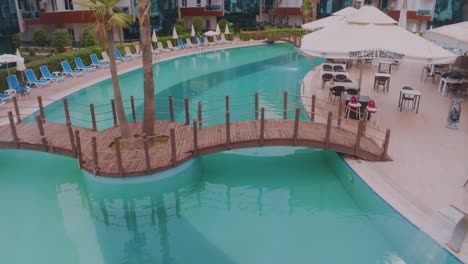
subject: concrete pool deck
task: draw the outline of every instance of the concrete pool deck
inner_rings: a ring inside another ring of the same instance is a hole
[[[438,80],[433,85],[430,79],[424,81],[421,90],[422,96],[419,114],[407,109],[400,113],[397,106],[400,87],[404,86],[419,87],[422,64],[402,64],[398,70],[393,69],[389,93],[374,92],[372,85],[376,67],[365,69],[361,95],[370,95],[375,101],[380,111],[376,116],[376,124],[382,129],[390,128],[392,131],[389,153],[394,162],[371,163],[349,157],[345,158],[348,163],[377,193],[402,214],[441,244],[446,245],[449,227],[437,211],[452,205],[468,213],[468,188],[462,188],[468,177],[468,105],[463,101],[460,126],[460,130],[451,130],[444,127],[450,99],[438,93]],[[93,84],[110,78],[109,70],[105,69],[96,71],[79,78],[67,78],[67,82],[54,84],[44,88],[33,88],[31,100],[18,100],[20,108],[30,107],[28,113],[32,113],[37,110],[36,95],[47,99],[58,100]],[[317,98],[328,100],[328,91],[321,88],[320,70],[309,71],[305,77],[304,96],[316,94]],[[262,41],[237,41],[231,44],[207,47],[204,51],[263,44]],[[162,61],[182,56],[198,53],[197,48],[158,55],[158,60]],[[136,59],[128,63],[120,63],[118,67],[119,75],[142,67],[140,60]],[[454,254],[463,261],[468,263],[468,244],[466,240],[460,253]],[[359,72],[355,66],[349,69],[351,79],[358,80]],[[9,102],[0,111],[0,116],[6,116],[13,104]],[[337,110],[338,103],[325,106]],[[9,121],[5,118],[0,118],[0,125]],[[45,106],[53,101],[44,101]]]
[[[361,95],[368,95],[375,101],[379,111],[370,121],[382,129],[391,129],[389,154],[394,161],[388,162],[368,162],[349,157],[344,158],[358,174],[383,198],[391,205],[411,221],[443,245],[447,243],[450,238],[452,227],[449,220],[438,211],[446,211],[450,204],[467,213],[468,209],[468,187],[462,187],[468,178],[468,106],[465,100],[462,104],[462,112],[458,130],[452,130],[445,127],[450,102],[450,98],[439,93],[438,89],[439,81],[432,83],[432,79],[421,80],[422,64],[403,63],[398,69],[392,69],[389,93],[373,91],[374,73],[378,71],[376,66],[364,69]],[[322,83],[319,66],[305,76],[304,81],[303,96],[310,96],[314,94],[322,100],[328,100],[329,90],[321,88]],[[408,108],[400,112],[398,106],[399,91],[404,86],[409,86],[422,92],[421,102],[418,114]],[[463,261],[468,263],[468,242],[466,239],[462,249],[458,254],[453,253]],[[350,79],[357,81],[359,77],[359,70],[356,66],[349,69]],[[331,109],[338,109],[338,103],[333,104],[329,102],[327,106]]]

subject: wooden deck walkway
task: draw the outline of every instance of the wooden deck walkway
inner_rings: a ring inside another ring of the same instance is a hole
[[[133,139],[119,140],[120,134],[118,126],[99,131],[95,129],[71,125],[71,123],[63,124],[43,120],[44,112],[40,110],[41,115],[37,116],[36,122],[21,122],[21,118],[14,122],[13,113],[9,112],[10,125],[0,126],[0,149],[13,148],[48,152],[77,158],[79,166],[83,169],[96,175],[118,177],[145,175],[165,170],[176,166],[194,157],[234,149],[264,146],[298,146],[330,150],[359,157],[371,161],[383,161],[391,159],[387,156],[390,132],[386,131],[385,138],[380,141],[370,133],[365,121],[359,121],[354,129],[341,124],[341,116],[336,117],[337,122],[333,122],[332,113],[327,116],[326,122],[304,121],[299,119],[300,109],[295,109],[295,118],[288,121],[286,113],[283,119],[265,119],[265,108],[255,112],[255,120],[230,121],[231,112],[225,111],[225,123],[200,128],[203,121],[201,115],[192,124],[175,122],[171,112],[171,120],[157,120],[155,124],[155,133],[158,137],[166,136],[167,142],[152,146],[151,138],[135,136]],[[134,121],[128,123],[134,135],[138,135],[141,130],[141,122]],[[66,106],[66,116],[70,116]]]

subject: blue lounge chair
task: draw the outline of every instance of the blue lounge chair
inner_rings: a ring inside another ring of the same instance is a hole
[[[6,77],[6,78],[9,88],[9,89],[13,90],[18,94],[23,95],[21,96],[28,95],[29,95],[30,91],[31,88],[29,87],[27,83],[26,83],[23,85],[20,84],[18,80],[16,75],[10,75]]]
[[[184,49],[189,47],[185,44],[183,42],[181,39],[177,39],[177,43],[179,48]]]
[[[3,106],[6,102],[6,100],[8,100],[12,98],[14,96],[7,93],[0,93],[0,106]]]
[[[114,54],[115,52],[116,58],[117,60],[121,60],[125,62],[127,62],[131,60],[133,58],[129,56],[122,56],[122,54],[121,54],[119,49],[114,49]]]
[[[90,72],[91,71],[95,71],[96,68],[93,66],[88,66],[84,65],[84,64],[81,59],[80,57],[75,57],[74,60],[76,65],[76,69],[78,70],[82,70]]]
[[[27,69],[26,71],[25,69],[25,74],[28,82],[30,85],[30,86],[34,85],[39,88],[43,87],[50,84],[50,81],[46,80],[41,80],[37,79],[34,73],[31,69]]]
[[[42,75],[41,79],[48,80],[53,82],[62,81],[64,80],[65,76],[61,75],[57,75],[51,74],[47,66],[43,65],[44,66],[40,66],[39,68],[42,74]]]
[[[92,54],[90,55],[91,61],[92,63],[90,64],[96,67],[103,68],[109,67],[109,62],[103,61],[105,60],[100,61],[97,56],[96,54]]]
[[[68,62],[69,61],[63,61],[62,60],[61,65],[63,69],[63,75],[70,75],[75,78],[76,77],[78,77],[84,74],[84,71],[82,70],[73,70]]]

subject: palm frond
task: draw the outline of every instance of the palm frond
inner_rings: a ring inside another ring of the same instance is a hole
[[[107,22],[108,26],[108,27],[117,26],[124,28],[128,28],[131,23],[132,23],[131,17],[126,13],[113,13],[109,18]]]

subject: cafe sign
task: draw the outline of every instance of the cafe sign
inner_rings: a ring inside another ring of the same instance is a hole
[[[405,55],[404,54],[388,51],[376,49],[377,50],[370,50],[350,51],[349,54],[349,58],[352,59],[376,59],[393,60],[402,61]]]

